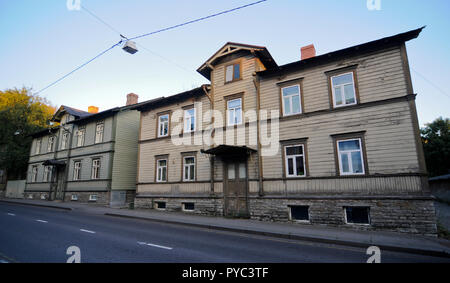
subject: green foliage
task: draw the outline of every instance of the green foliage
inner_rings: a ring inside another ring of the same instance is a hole
[[[6,169],[8,179],[20,179],[25,178],[32,139],[29,135],[33,133],[48,127],[48,123],[52,116],[55,110],[45,99],[31,94],[29,89],[24,88],[20,89],[13,89],[0,91],[0,168]]]
[[[421,133],[427,167],[430,177],[438,176],[448,174],[450,173],[450,119],[440,117],[431,123],[427,124],[425,128],[421,129]]]

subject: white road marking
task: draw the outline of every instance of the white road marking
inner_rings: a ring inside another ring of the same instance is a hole
[[[44,223],[48,223],[48,221],[42,220],[38,220],[40,219],[36,220],[37,222]]]
[[[148,243],[142,242],[138,242],[139,245],[145,245],[158,248],[169,250],[171,250],[174,248],[170,247],[164,246]]]
[[[80,231],[92,234],[95,234],[96,232],[88,230],[82,229],[80,229]]]
[[[12,213],[8,213],[7,215],[12,216],[16,216],[16,215]]]

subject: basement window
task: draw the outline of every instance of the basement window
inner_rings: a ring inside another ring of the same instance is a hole
[[[93,194],[89,196],[89,201],[94,202],[98,201],[97,200],[97,195],[95,194]]]
[[[156,209],[162,210],[165,210],[166,208],[166,202],[157,202],[155,203]]]
[[[368,207],[346,207],[344,208],[345,212],[346,222],[348,224],[362,224],[369,225],[370,223],[370,208]]]
[[[78,201],[78,196],[74,194],[72,195],[71,196],[71,201]]]
[[[194,211],[195,209],[195,204],[193,203],[183,203],[182,206],[183,211]]]
[[[309,221],[309,206],[289,206],[289,216],[291,221]]]

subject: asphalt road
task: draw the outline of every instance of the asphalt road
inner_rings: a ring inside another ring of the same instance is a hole
[[[369,257],[364,249],[281,239],[227,232],[214,231],[205,229],[149,222],[141,220],[125,219],[83,212],[58,210],[49,208],[0,203],[0,262],[48,262],[65,263],[70,256],[65,253],[70,246],[79,247],[81,262],[95,262],[168,263],[176,262],[191,263],[266,263],[291,262],[295,263],[324,262],[346,262],[365,263]],[[449,262],[449,259],[385,251],[381,251],[381,263],[399,262]]]

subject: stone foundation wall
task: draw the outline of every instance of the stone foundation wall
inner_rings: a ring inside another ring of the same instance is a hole
[[[25,192],[24,195],[24,199],[44,200],[48,200],[49,196],[49,193],[47,192]],[[41,198],[42,197],[44,198]]]
[[[437,232],[435,210],[433,201],[429,199],[308,199],[300,200],[296,199],[254,198],[250,198],[250,213],[252,219],[267,221],[285,222],[290,221],[289,216],[289,206],[297,205],[309,207],[309,223],[313,225],[315,224],[364,230],[379,230],[418,234],[435,236]],[[346,221],[344,207],[369,207],[370,225],[356,224],[347,224]]]
[[[219,216],[223,216],[223,199],[214,197],[208,198],[193,198],[171,197],[147,197],[137,196],[134,201],[134,207],[138,209],[156,209],[156,202],[165,202],[166,206],[165,211],[174,212],[183,212],[201,215]],[[194,211],[183,211],[183,203],[194,203]]]
[[[66,192],[64,200],[66,202],[90,203],[93,203],[105,205],[109,205],[110,201],[110,192]],[[89,201],[90,194],[91,195],[95,195],[93,194],[97,195],[97,201]],[[79,199],[76,201],[71,201],[72,195],[76,195]]]

